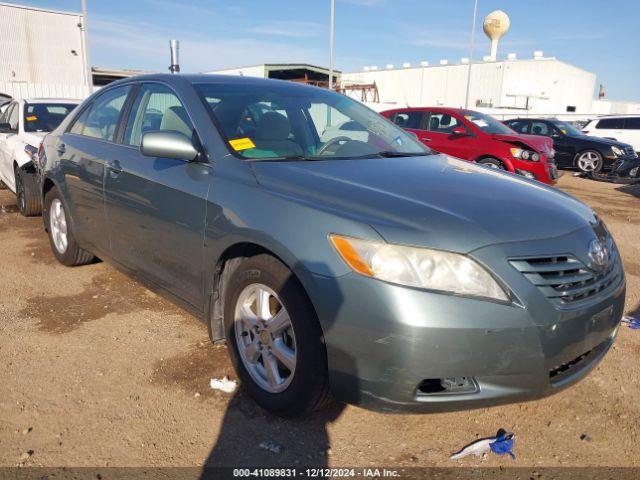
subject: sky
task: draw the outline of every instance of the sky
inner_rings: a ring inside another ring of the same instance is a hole
[[[87,0],[90,53],[92,66],[166,71],[169,61],[168,42],[172,37],[180,40],[181,68],[183,72],[196,72],[265,63],[307,63],[328,66],[329,0]],[[640,0],[479,0],[475,59],[489,54],[489,42],[482,31],[482,17],[496,9],[503,9],[511,18],[511,29],[501,41],[498,57],[514,52],[520,58],[529,58],[538,50],[596,74],[598,83],[604,84],[609,99],[640,101],[640,62],[637,20],[640,16]],[[335,0],[335,36],[334,63],[336,70],[356,71],[367,65],[417,63],[423,59],[437,64],[441,58],[453,63],[468,55],[474,0]],[[69,11],[81,11],[81,0],[12,0],[16,3]]]

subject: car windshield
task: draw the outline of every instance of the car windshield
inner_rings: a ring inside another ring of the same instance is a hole
[[[488,134],[506,134],[513,135],[514,131],[494,118],[488,115],[473,111],[465,111],[464,114],[465,119],[474,124],[479,129]]]
[[[53,103],[34,103],[30,104],[26,104],[24,110],[24,128],[25,132],[49,132],[55,129],[76,106],[75,104]]]
[[[583,136],[582,132],[569,123],[565,121],[557,120],[552,120],[552,124],[560,130],[564,134],[570,136]]]
[[[269,84],[243,83],[202,83],[195,86],[211,113],[219,130],[235,154],[241,158],[265,160],[314,160],[363,158],[381,156],[387,157],[421,155],[432,153],[412,136],[360,103],[343,95],[323,89],[301,86],[283,82],[274,82]]]

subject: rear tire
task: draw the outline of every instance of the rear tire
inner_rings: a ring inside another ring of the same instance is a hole
[[[497,159],[490,157],[485,157],[485,158],[478,159],[476,163],[487,166],[493,168],[502,170],[506,170],[506,169],[503,163]]]
[[[331,396],[329,392],[326,351],[320,326],[315,312],[301,284],[284,264],[270,255],[261,254],[242,261],[233,272],[225,290],[224,313],[225,331],[230,357],[244,389],[263,408],[273,413],[284,416],[304,416],[322,408],[330,402]],[[283,362],[283,351],[289,356]]]
[[[44,218],[47,229],[51,247],[55,257],[61,263],[67,266],[76,266],[88,264],[95,259],[94,255],[87,251],[80,248],[74,236],[72,223],[63,200],[57,189],[53,187],[45,194],[44,209]]]
[[[16,166],[14,171],[15,175],[15,186],[18,209],[21,214],[26,217],[36,216],[42,214],[42,206],[39,194],[38,184],[36,175],[28,172],[21,168]]]

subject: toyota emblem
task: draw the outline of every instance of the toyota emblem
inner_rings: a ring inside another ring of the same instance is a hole
[[[607,253],[606,249],[598,239],[593,239],[589,244],[588,254],[593,263],[594,264],[599,267],[602,268],[606,265],[607,261]]]

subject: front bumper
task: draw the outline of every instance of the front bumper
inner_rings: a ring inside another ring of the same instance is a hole
[[[315,276],[310,294],[322,323],[327,347],[331,389],[338,399],[385,411],[447,411],[482,407],[538,398],[555,393],[584,377],[603,357],[613,342],[624,307],[625,283],[623,275],[604,291],[569,308],[556,307],[519,272],[509,265],[506,258],[523,254],[534,255],[557,251],[558,245],[575,244],[588,236],[584,231],[566,236],[570,238],[534,243],[539,252],[532,252],[531,244],[516,243],[484,248],[471,253],[477,260],[495,267],[494,271],[517,295],[516,303],[508,304],[452,296],[393,285],[351,273],[338,278]],[[417,388],[425,379],[451,378],[472,377],[478,388],[473,393],[451,393],[425,394]]]

